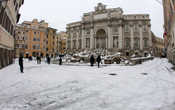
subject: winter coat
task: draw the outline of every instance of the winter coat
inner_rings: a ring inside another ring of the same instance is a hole
[[[99,55],[97,58],[97,62],[100,63],[101,61],[101,57]]]
[[[37,58],[38,61],[40,59],[38,55]]]
[[[59,65],[62,65],[62,58],[60,58],[59,61]]]
[[[19,65],[22,66],[23,66],[23,57],[20,57],[19,60]]]
[[[95,61],[93,54],[90,58],[90,62],[92,63],[96,62]]]

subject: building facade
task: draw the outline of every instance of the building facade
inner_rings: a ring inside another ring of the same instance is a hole
[[[14,53],[14,44],[15,30],[15,26],[17,22],[18,22],[20,17],[19,10],[21,6],[24,2],[24,0],[0,0],[0,69],[8,65],[13,63]]]
[[[145,54],[145,55],[151,52],[152,50],[151,26],[150,21],[149,15],[145,14],[139,14],[125,15],[123,14],[123,10],[120,8],[115,8],[107,9],[106,6],[101,3],[100,2],[96,8],[95,6],[95,11],[90,12],[88,13],[84,13],[84,14],[81,21],[68,24],[67,25],[67,32],[68,36],[67,41],[67,51],[90,50],[102,49],[107,50],[111,53],[118,52],[122,52],[126,54],[127,56],[135,53],[143,55]]]
[[[164,50],[165,46],[164,39],[159,37],[156,37],[152,32],[153,44],[153,55],[156,57],[160,57],[165,56],[165,51]]]
[[[175,0],[161,0],[163,1],[164,15],[164,35],[165,45],[165,49],[167,53],[167,57],[171,63],[175,64]]]
[[[39,22],[37,19],[32,20],[34,21],[25,21],[21,24],[19,24],[16,28],[16,34],[15,38],[16,42],[15,47],[16,53],[16,57],[19,57],[20,54],[22,54],[26,57],[31,56],[38,56],[36,55],[46,56],[46,54],[53,55],[51,56],[55,55],[56,51],[55,41],[56,37],[56,29],[55,29],[48,27],[48,23],[47,23],[43,20]]]
[[[57,40],[57,36],[56,31],[58,30],[49,27],[48,29],[47,27],[47,32],[46,47],[46,52],[52,56],[54,56],[58,54],[58,47]]]
[[[67,40],[66,40],[68,36],[66,32],[60,32],[56,35],[58,36],[58,41],[59,53],[62,54],[66,52],[65,49],[66,51],[66,44]]]

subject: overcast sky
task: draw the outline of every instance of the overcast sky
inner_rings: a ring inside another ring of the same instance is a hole
[[[152,26],[152,30],[157,36],[162,37],[163,31],[163,9],[162,5],[157,2],[155,1],[157,0],[24,0],[24,5],[21,7],[20,12],[22,15],[20,21],[20,23],[27,20],[31,20],[34,18],[36,18],[40,20],[44,20],[49,23],[49,26],[58,29],[58,31],[65,31],[66,25],[67,24],[73,22],[80,21],[83,14],[90,11],[94,11],[94,7],[100,2],[108,6],[106,7],[109,8],[115,8],[120,7],[124,10],[124,14],[150,14],[151,22]]]

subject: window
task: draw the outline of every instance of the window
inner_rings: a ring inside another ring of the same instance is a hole
[[[27,43],[26,45],[25,43],[25,49],[29,48],[28,47]]]
[[[71,43],[69,39],[68,44],[68,49],[71,49]]]
[[[38,40],[34,37],[33,40],[34,41]]]
[[[40,44],[35,44],[37,45],[33,45],[33,49],[40,49]]]
[[[148,46],[148,39],[144,39],[144,47],[147,48]]]
[[[81,39],[79,39],[79,49],[81,49],[82,43]]]
[[[139,32],[139,29],[137,24],[135,24],[134,27],[134,32]]]
[[[118,48],[119,47],[118,36],[114,36],[113,39],[113,46],[114,48]]]
[[[143,32],[146,32],[147,30],[147,26],[145,25],[143,25]]]
[[[40,44],[38,44],[37,47],[37,49],[40,49]]]
[[[33,45],[33,49],[36,49],[36,47],[37,46]]]
[[[90,34],[90,30],[88,28],[86,31],[86,35],[89,35]]]
[[[114,27],[113,30],[113,34],[118,34],[119,32],[119,31],[118,27]]]
[[[27,36],[25,36],[24,39],[27,40]]]
[[[130,38],[126,38],[125,41],[125,47],[126,49],[130,49],[131,45],[130,42]]]
[[[76,40],[73,40],[73,47],[75,50],[76,46]]]
[[[139,38],[135,38],[134,41],[134,49],[139,49],[140,47],[140,39]]]
[[[90,38],[86,38],[86,48],[90,48]]]
[[[125,32],[129,32],[129,25],[127,23],[125,26]]]
[[[22,48],[25,48],[25,45],[22,44],[22,46],[21,44]]]
[[[16,48],[19,48],[19,44],[16,44]]]
[[[37,38],[37,41],[40,41],[40,38]]]
[[[74,37],[76,37],[76,33],[74,31],[73,36]]]

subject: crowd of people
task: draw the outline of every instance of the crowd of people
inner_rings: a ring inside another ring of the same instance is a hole
[[[98,65],[98,68],[100,68],[100,66],[101,60],[102,60],[100,55],[97,55],[99,56],[95,59],[94,55],[91,55],[90,58],[90,66],[92,66],[93,67],[96,61]],[[19,64],[21,73],[24,73],[23,59],[23,55],[20,55],[19,60]],[[50,64],[51,62],[51,57],[48,55],[46,55],[46,60],[47,64]],[[37,64],[41,64],[41,56],[38,55],[36,58],[36,60]],[[59,57],[59,65],[62,65],[62,57]],[[32,61],[33,59],[32,55],[31,57],[30,55],[28,58],[29,61]]]

